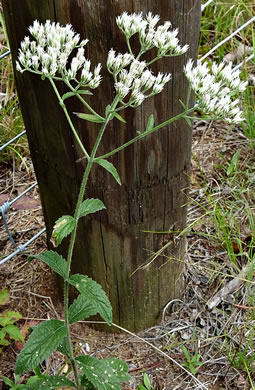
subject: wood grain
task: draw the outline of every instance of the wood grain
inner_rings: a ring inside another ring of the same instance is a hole
[[[169,300],[180,296],[182,288],[182,272],[184,256],[184,239],[176,240],[173,235],[145,233],[144,231],[181,231],[186,225],[186,197],[189,180],[192,132],[184,120],[180,120],[121,152],[110,159],[119,172],[122,183],[121,188],[99,165],[93,168],[86,193],[88,197],[100,198],[108,209],[81,221],[79,228],[78,238],[75,248],[72,271],[87,274],[101,284],[112,302],[114,322],[131,330],[137,330],[155,324],[160,318],[163,308]],[[126,126],[115,120],[110,124],[101,144],[98,155],[108,152],[135,136],[137,130],[144,130],[150,113],[154,114],[156,125],[183,111],[179,100],[186,101],[187,83],[183,74],[183,67],[189,57],[196,59],[200,17],[200,0],[163,0],[159,1],[141,0],[49,0],[45,1],[31,0],[3,0],[4,13],[14,62],[16,60],[19,43],[27,33],[27,28],[35,18],[42,22],[49,19],[58,21],[62,24],[71,23],[83,38],[87,37],[89,42],[86,48],[86,55],[94,66],[100,61],[103,66],[103,83],[88,100],[98,113],[103,114],[105,106],[111,102],[114,96],[112,79],[107,72],[105,64],[108,51],[112,48],[121,52],[126,52],[124,37],[115,25],[115,18],[124,11],[131,12],[150,12],[161,15],[161,21],[170,20],[174,28],[179,27],[181,44],[189,43],[190,49],[187,55],[164,60],[151,67],[154,72],[171,72],[173,79],[161,94],[149,100],[141,108],[125,110]],[[48,82],[42,82],[38,76],[15,74],[19,97],[41,196],[49,245],[53,224],[61,215],[73,213],[85,162],[75,163],[81,154]],[[88,151],[92,149],[98,130],[98,125],[79,121],[72,116],[77,129]],[[159,257],[146,270],[139,270],[130,277],[150,256],[164,245],[167,239],[171,242],[164,256]],[[68,109],[70,113],[83,110],[80,104],[70,99]],[[65,256],[68,242],[67,238],[58,250]],[[60,91],[64,91],[63,85],[59,84]]]

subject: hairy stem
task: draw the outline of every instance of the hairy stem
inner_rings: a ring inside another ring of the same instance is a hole
[[[75,129],[69,114],[63,101],[53,80],[52,78],[49,78],[51,84],[57,97],[62,108],[64,112],[67,119],[69,125],[82,151],[87,159],[91,158],[90,157],[83,145]]]
[[[74,358],[73,345],[71,340],[70,331],[70,326],[68,317],[69,297],[69,278],[73,253],[77,232],[79,217],[80,209],[84,196],[87,183],[97,150],[107,125],[111,118],[111,111],[115,109],[118,103],[118,98],[115,98],[111,106],[111,109],[100,129],[99,133],[92,151],[90,156],[88,156],[88,160],[86,168],[83,177],[79,193],[74,215],[75,222],[75,226],[73,231],[72,231],[68,250],[67,261],[67,269],[64,281],[64,315],[65,323],[67,330],[67,346],[69,353],[70,360],[74,374],[76,383],[77,389],[81,389],[80,381],[78,373],[78,368]],[[61,97],[57,94],[60,102],[62,101]],[[62,105],[63,110],[65,111],[65,107]]]
[[[70,82],[65,81],[66,84],[75,95],[82,103],[92,114],[97,116],[101,118],[101,119],[105,119],[97,113],[82,97],[79,93],[70,83]]]
[[[129,141],[110,152],[98,157],[94,159],[95,162],[99,160],[100,159],[104,159],[109,157],[113,155],[127,147],[141,139],[153,133],[163,127],[173,122],[186,116],[191,112],[194,111],[195,106],[186,111],[164,122],[154,127],[148,131],[143,132],[145,133],[140,133],[140,134]]]

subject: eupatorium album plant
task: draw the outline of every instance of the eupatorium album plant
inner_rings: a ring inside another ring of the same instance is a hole
[[[60,103],[72,131],[87,161],[74,214],[63,216],[56,221],[52,234],[57,247],[65,237],[69,236],[69,248],[66,260],[55,251],[46,251],[32,257],[47,263],[64,281],[64,320],[52,319],[43,322],[34,328],[27,342],[17,359],[14,382],[7,378],[3,378],[11,388],[32,390],[64,388],[110,390],[121,390],[121,383],[129,379],[127,364],[117,359],[106,359],[100,360],[88,355],[80,355],[74,348],[70,333],[70,326],[76,322],[99,313],[108,325],[112,324],[112,311],[110,303],[100,285],[85,275],[76,274],[70,275],[71,264],[78,223],[80,219],[106,208],[100,199],[84,199],[87,182],[93,164],[98,164],[108,171],[119,184],[121,184],[117,170],[107,158],[130,145],[178,119],[184,118],[190,123],[190,114],[196,109],[214,118],[224,119],[228,122],[238,123],[243,120],[236,96],[245,89],[246,84],[240,80],[239,72],[231,73],[231,65],[199,64],[196,68],[190,59],[183,70],[190,84],[188,95],[181,114],[155,126],[153,115],[150,116],[146,128],[138,131],[136,137],[103,156],[97,156],[98,147],[109,122],[114,119],[126,122],[119,113],[127,107],[138,107],[145,100],[161,92],[166,84],[171,81],[171,75],[162,73],[154,74],[149,66],[163,57],[179,56],[187,52],[188,45],[180,46],[178,36],[178,29],[172,29],[170,21],[158,26],[160,19],[158,15],[146,14],[129,14],[125,12],[116,19],[118,27],[124,34],[127,45],[127,52],[123,54],[110,50],[106,62],[107,69],[112,76],[115,93],[114,100],[107,105],[103,114],[98,113],[86,102],[85,95],[93,95],[92,90],[99,87],[102,78],[100,72],[103,65],[97,64],[93,70],[90,61],[85,55],[85,50],[88,40],[80,40],[79,34],[75,33],[71,25],[62,26],[58,23],[47,21],[43,24],[36,21],[29,28],[30,36],[25,37],[20,46],[16,67],[21,73],[29,71],[49,81],[56,94],[56,103]],[[66,108],[65,101],[75,95],[84,105],[89,113],[75,113],[81,119],[98,123],[100,127],[96,141],[90,155],[82,143],[74,127],[71,115]],[[69,364],[70,370],[64,375],[61,369],[58,375],[50,376],[42,372],[39,365],[56,350],[63,355],[63,365]],[[131,48],[130,38],[137,33],[140,44],[140,51],[136,56]],[[34,375],[24,384],[19,384],[20,376],[29,370],[34,370]],[[69,305],[69,285],[77,289],[78,297]],[[142,58],[145,52],[154,49],[155,57],[148,63]],[[69,87],[69,92],[61,95],[57,86],[60,80]],[[197,99],[195,106],[190,106],[190,97],[193,89]]]

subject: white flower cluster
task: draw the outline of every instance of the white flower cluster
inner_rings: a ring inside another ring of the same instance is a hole
[[[229,123],[238,123],[244,120],[242,113],[239,107],[240,103],[238,99],[235,98],[239,92],[244,92],[248,83],[240,80],[240,72],[239,70],[232,72],[232,62],[227,65],[223,63],[218,65],[215,63],[212,64],[211,71],[206,63],[200,64],[196,67],[193,67],[193,61],[190,59],[184,68],[184,72],[190,83],[191,87],[194,91],[198,100],[198,107],[206,114],[212,115]]]
[[[48,20],[42,25],[36,20],[29,28],[29,32],[36,39],[31,41],[27,35],[21,43],[21,46],[16,64],[17,70],[23,72],[27,70],[33,71],[47,77],[54,77],[59,74],[64,80],[76,80],[78,71],[81,70],[81,83],[91,88],[96,88],[100,84],[101,78],[100,74],[101,64],[96,65],[93,74],[90,70],[90,62],[85,57],[85,52],[84,47],[88,41],[87,39],[80,42],[80,35],[74,32],[71,25],[62,26],[58,23],[52,22]],[[70,66],[68,67],[69,56],[75,48],[78,52],[72,59]]]
[[[144,18],[142,13],[136,14],[135,13],[131,14],[125,12],[115,19],[118,26],[122,31],[128,39],[136,33],[138,32],[141,46],[141,51],[144,52],[153,48],[153,47],[157,48],[157,57],[170,56],[175,56],[184,54],[188,49],[189,45],[184,45],[182,48],[179,44],[179,40],[177,37],[178,33],[178,29],[174,29],[169,31],[171,24],[169,21],[164,23],[164,24],[155,28],[156,24],[159,22],[160,18],[158,15],[153,16],[150,11]]]
[[[139,61],[130,54],[128,53],[116,55],[114,50],[112,48],[108,54],[107,65],[109,72],[113,74],[115,81],[115,89],[121,100],[122,100],[129,95],[128,105],[132,107],[136,107],[142,103],[147,98],[161,92],[164,86],[171,78],[170,74],[165,74],[160,73],[155,77],[149,69],[148,69],[145,61]]]

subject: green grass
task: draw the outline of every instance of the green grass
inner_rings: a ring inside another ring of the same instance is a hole
[[[199,46],[199,56],[202,57],[212,48],[221,41],[226,38],[242,25],[249,20],[255,15],[255,6],[253,0],[227,0],[219,1],[215,0],[210,5],[206,7],[201,19],[201,30]],[[238,59],[238,62],[245,60],[245,57],[255,52],[254,21],[228,41],[218,48],[209,58],[217,62],[222,61],[226,55],[234,52],[241,44],[245,45],[244,56]],[[247,89],[244,97],[243,110],[245,114],[246,122],[242,125],[242,129],[245,136],[252,140],[251,146],[254,146],[255,132],[255,85],[251,83]],[[244,63],[243,70],[243,78],[247,80],[250,74],[255,74],[255,58],[248,63]],[[248,47],[250,51],[247,53]]]
[[[23,121],[19,105],[15,86],[11,55],[0,60],[0,91],[2,98],[0,104],[0,147],[10,140],[22,131],[24,127]],[[14,160],[22,161],[23,157],[29,154],[29,151],[26,137],[22,135],[22,137],[3,150],[0,154],[0,162],[16,159]],[[8,50],[8,43],[2,14],[0,11],[0,30],[2,39],[1,43],[3,47],[0,54],[2,54]]]

